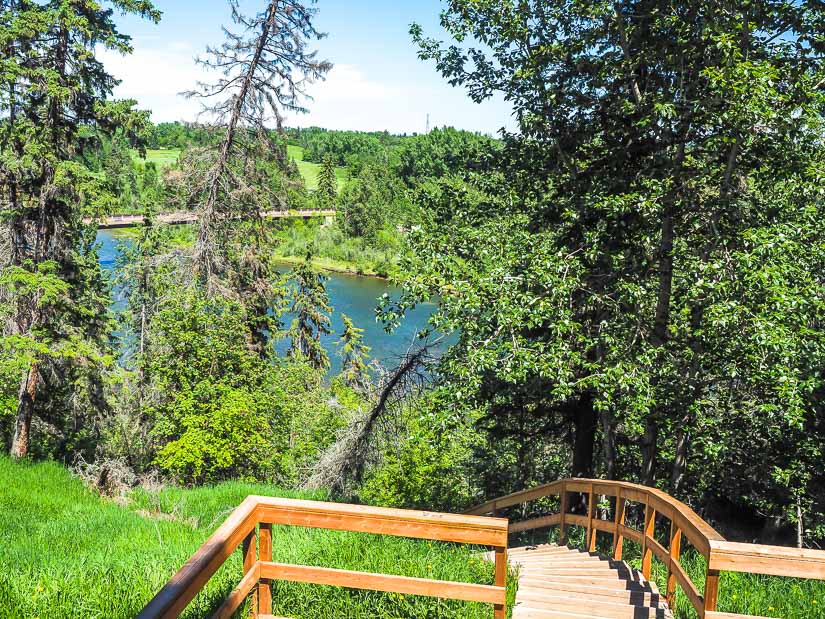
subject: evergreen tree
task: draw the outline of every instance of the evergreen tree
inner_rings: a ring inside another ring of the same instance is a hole
[[[366,360],[371,349],[363,343],[363,329],[355,327],[352,321],[346,314],[341,314],[342,320],[345,326],[339,341],[340,352],[343,359],[342,374],[345,384],[353,388],[365,391],[369,384],[369,375]]]
[[[316,200],[319,209],[331,209],[335,207],[337,200],[337,180],[335,172],[335,164],[331,154],[327,154],[324,158],[318,177],[318,188],[316,194]]]
[[[311,255],[308,254],[303,262],[295,267],[292,274],[294,292],[291,311],[295,316],[289,330],[291,341],[290,355],[304,357],[315,369],[326,369],[329,365],[328,356],[321,342],[321,336],[331,334],[329,314],[332,310],[325,287],[325,278],[311,265]]]
[[[0,46],[4,51],[0,63],[0,133],[0,189],[2,193],[2,242],[0,304],[6,304],[3,345],[18,363],[21,373],[11,453],[17,458],[28,455],[31,424],[36,413],[63,418],[63,405],[54,403],[73,380],[73,402],[88,398],[93,408],[100,403],[100,385],[92,370],[106,359],[108,293],[94,251],[94,230],[84,225],[84,218],[102,216],[116,201],[107,190],[107,182],[83,163],[86,152],[100,147],[100,138],[120,132],[133,140],[147,125],[149,115],[133,111],[133,101],[113,102],[108,100],[117,81],[105,71],[96,54],[102,48],[125,54],[131,52],[130,39],[117,30],[111,7],[157,21],[161,14],[146,0],[111,0],[109,9],[92,0],[38,3],[25,1],[4,3],[0,15]]]

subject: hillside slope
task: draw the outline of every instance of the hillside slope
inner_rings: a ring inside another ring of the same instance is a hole
[[[286,492],[274,487],[233,482],[193,490],[169,488],[156,492],[136,491],[126,507],[98,497],[57,463],[20,464],[0,456],[0,618],[132,618],[247,494],[319,498]],[[469,549],[403,539],[294,528],[275,528],[274,554],[277,561],[473,582],[492,582],[492,566],[472,557]],[[489,606],[280,582],[275,586],[275,613],[295,617],[326,619],[361,617],[414,617],[489,618]],[[184,617],[207,617],[241,578],[240,552],[236,552],[187,610]]]

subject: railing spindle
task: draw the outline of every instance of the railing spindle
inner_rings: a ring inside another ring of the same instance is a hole
[[[719,587],[719,571],[717,570],[708,569],[706,577],[704,596],[704,612],[717,610]]]
[[[560,530],[559,545],[566,545],[566,515],[568,503],[567,500],[566,482],[562,482],[560,492]]]
[[[263,562],[270,562],[273,560],[272,553],[272,525],[268,523],[261,523],[259,527],[259,560]],[[262,577],[258,586],[258,612],[263,615],[267,615],[272,613],[272,604],[271,581]]]
[[[645,579],[649,579],[651,572],[652,549],[648,543],[648,539],[654,539],[655,528],[656,510],[651,506],[648,498],[646,501],[645,512],[645,525],[643,533],[642,558],[642,573]]]
[[[593,484],[591,483],[589,487],[588,502],[588,516],[587,539],[587,550],[593,553],[596,549],[596,531],[593,527],[594,509],[594,496]]]
[[[243,559],[243,571],[245,575],[254,569],[257,561],[256,535],[255,528],[244,538],[242,547]],[[251,597],[251,617],[257,617],[259,611],[258,606],[258,599],[257,590],[253,590]]]
[[[673,571],[673,563],[679,563],[681,551],[681,542],[682,532],[674,520],[671,520],[671,526],[669,550],[670,562],[668,566],[667,586],[666,595],[669,607],[673,609],[676,607],[676,577]]]
[[[507,558],[506,547],[497,547],[495,550],[495,567],[494,586],[506,587],[507,571]],[[506,615],[506,604],[496,604],[494,607],[494,619],[505,619]]]
[[[616,490],[616,499],[614,521],[614,528],[613,541],[614,551],[613,556],[614,560],[621,561],[623,556],[623,546],[624,536],[621,529],[625,521],[625,516],[626,500],[621,497],[621,486]]]

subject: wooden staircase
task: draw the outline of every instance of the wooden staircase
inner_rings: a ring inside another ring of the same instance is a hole
[[[512,619],[672,619],[672,615],[663,596],[659,594],[655,584],[646,580],[641,574],[623,562],[605,558],[595,554],[556,545],[543,545],[510,549],[510,564],[518,568],[518,588]]]

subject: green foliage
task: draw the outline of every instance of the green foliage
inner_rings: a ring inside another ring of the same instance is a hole
[[[450,174],[481,169],[500,148],[500,143],[493,139],[479,134],[455,129],[451,127],[434,128],[430,133],[416,136],[403,140],[397,152],[396,172],[400,178],[410,185],[428,179],[437,179]]]
[[[335,207],[338,193],[335,165],[331,155],[327,155],[324,159],[318,177],[318,188],[315,195],[317,205],[321,209],[330,209]]]
[[[797,501],[805,508],[806,539],[821,539],[825,499],[821,460],[825,305],[822,298],[823,210],[822,90],[814,87],[825,79],[821,37],[825,11],[810,4],[779,5],[764,2],[728,8],[713,2],[684,3],[672,11],[637,3],[450,1],[441,23],[455,41],[446,46],[411,28],[422,58],[433,60],[444,77],[479,101],[498,93],[512,103],[520,133],[507,136],[490,169],[480,174],[418,184],[417,200],[429,216],[424,230],[410,234],[411,247],[399,269],[410,302],[440,299],[432,326],[461,335],[440,366],[442,380],[454,392],[457,410],[482,410],[480,423],[495,441],[513,442],[535,467],[544,452],[567,454],[547,476],[602,475],[656,483],[700,505],[715,498],[752,517],[769,514],[793,526]]]
[[[328,355],[321,343],[321,335],[331,334],[329,314],[332,310],[325,287],[326,278],[313,267],[311,255],[307,254],[304,261],[296,266],[293,270],[291,278],[293,282],[291,311],[295,316],[289,330],[291,341],[290,354],[294,357],[306,359],[315,369],[326,369],[329,364]]]
[[[186,289],[179,295],[169,297],[151,320],[152,336],[148,350],[146,372],[150,382],[153,401],[146,407],[152,422],[152,433],[158,446],[156,464],[186,483],[197,483],[234,478],[264,478],[274,473],[274,461],[280,446],[273,436],[280,420],[272,413],[275,408],[270,388],[272,371],[266,362],[247,346],[244,307],[219,295],[206,298],[193,289]]]
[[[339,340],[339,348],[343,361],[341,377],[345,384],[355,389],[366,390],[369,383],[368,369],[366,363],[370,350],[363,342],[363,330],[355,326],[352,321],[345,313],[341,315],[344,325],[344,329]]]

